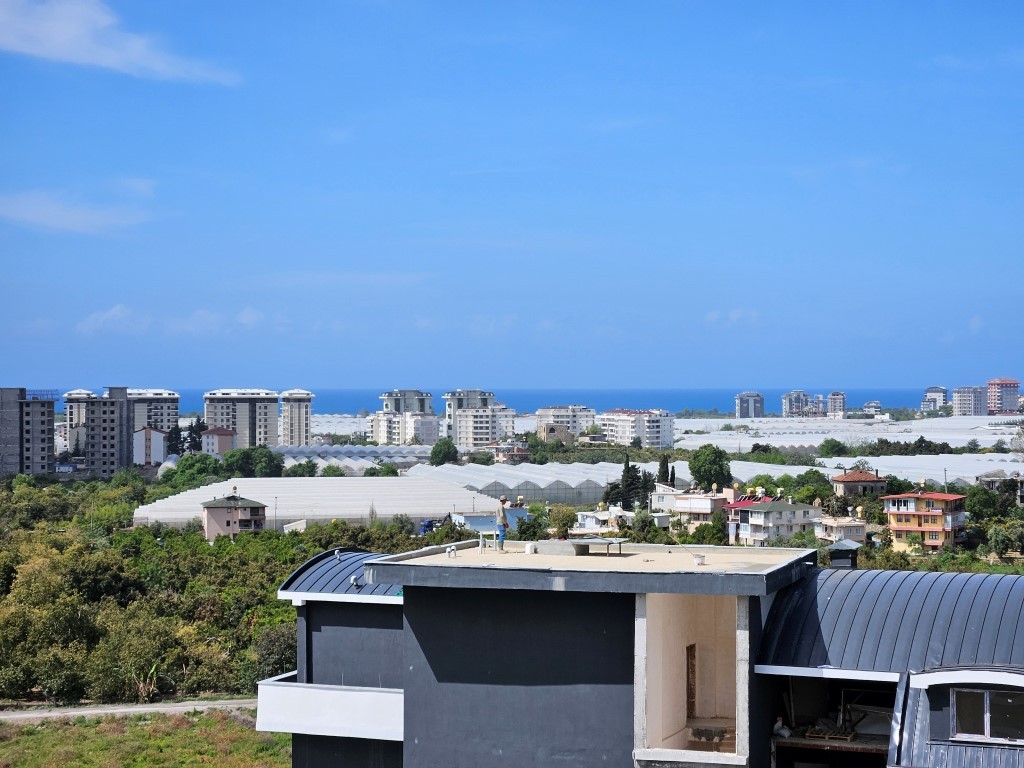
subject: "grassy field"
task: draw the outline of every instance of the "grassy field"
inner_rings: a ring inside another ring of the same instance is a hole
[[[219,768],[287,768],[291,763],[291,739],[289,735],[256,733],[251,718],[211,710],[204,712],[171,715],[155,714],[131,716],[49,721],[30,725],[12,725],[0,723],[0,768],[62,768],[69,766],[88,768],[113,768],[123,766],[180,766],[215,765]]]

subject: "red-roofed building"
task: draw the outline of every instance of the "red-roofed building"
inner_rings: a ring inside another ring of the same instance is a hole
[[[923,492],[883,496],[889,527],[893,534],[893,548],[897,551],[908,551],[911,547],[907,538],[916,535],[920,536],[924,551],[935,551],[943,545],[952,546],[963,541],[965,534],[965,496],[956,494]]]
[[[832,478],[834,493],[838,496],[847,496],[877,494],[885,491],[887,483],[886,479],[879,477],[877,472],[861,470],[854,470]]]

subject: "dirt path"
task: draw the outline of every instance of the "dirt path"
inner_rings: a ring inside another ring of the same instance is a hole
[[[256,709],[257,698],[245,699],[203,700],[146,704],[125,704],[48,708],[43,707],[14,710],[0,710],[0,721],[11,722],[36,722],[48,719],[63,718],[117,716],[125,716],[148,713],[185,713],[198,710],[219,709]]]

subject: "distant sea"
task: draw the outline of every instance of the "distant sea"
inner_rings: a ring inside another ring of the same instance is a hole
[[[496,399],[521,413],[533,413],[539,408],[561,405],[585,405],[599,412],[617,408],[643,409],[660,408],[676,413],[686,409],[709,411],[716,408],[720,413],[734,414],[734,399],[739,390],[733,389],[494,389]],[[369,389],[309,389],[314,392],[313,414],[357,414],[361,411],[374,412],[380,408],[380,395],[386,388]],[[845,389],[848,409],[858,409],[868,401],[879,400],[884,408],[919,408],[925,387],[911,389]],[[181,397],[179,408],[181,413],[203,412],[203,389],[177,389]],[[781,396],[791,389],[759,389],[765,400],[765,411],[771,413],[781,413]],[[435,413],[443,413],[443,389],[427,389],[432,393]],[[805,389],[811,395],[821,393],[827,396],[828,390]]]

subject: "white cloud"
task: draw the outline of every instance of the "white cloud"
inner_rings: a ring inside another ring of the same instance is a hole
[[[183,317],[168,319],[164,325],[165,332],[169,335],[183,335],[210,336],[219,334],[224,327],[224,318],[222,314],[205,309],[196,309],[190,314]]]
[[[26,192],[0,196],[0,217],[19,223],[87,234],[95,234],[145,221],[150,217],[147,213],[131,207],[119,206],[99,206],[68,202],[50,193],[42,192]]]
[[[759,316],[757,310],[742,308],[733,308],[726,311],[718,310],[714,310],[708,311],[705,315],[705,320],[707,324],[727,327],[735,326],[739,324],[746,324],[755,323]]]
[[[119,180],[119,185],[127,192],[139,198],[149,199],[154,196],[157,183],[155,179],[127,177]]]
[[[143,78],[208,81],[226,85],[238,83],[237,75],[200,61],[180,57],[163,50],[149,37],[120,29],[120,19],[100,0],[0,0],[0,50],[56,61],[104,68]]]
[[[145,332],[151,323],[148,315],[141,314],[123,304],[117,304],[109,309],[93,313],[81,320],[75,327],[75,331],[82,335],[90,336],[102,333],[113,333],[139,335]]]
[[[261,322],[263,318],[263,314],[257,310],[251,307],[246,307],[237,314],[235,318],[236,322],[247,328],[252,328]]]

